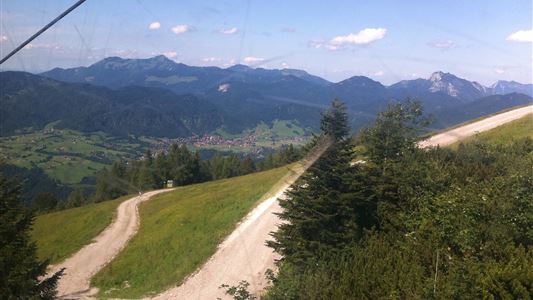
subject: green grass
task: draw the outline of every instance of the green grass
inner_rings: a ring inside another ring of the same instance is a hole
[[[142,204],[140,208],[141,224],[139,232],[115,259],[92,279],[92,284],[100,289],[100,297],[134,298],[158,292],[177,284],[203,264],[216,250],[220,242],[234,229],[236,225],[280,179],[289,172],[288,166],[267,171],[229,179],[181,187],[172,192],[159,195],[153,199]]]
[[[422,137],[427,138],[431,137],[431,136],[435,135],[460,127],[491,117],[500,114],[520,108],[529,106],[531,104],[526,104],[528,105],[520,105],[507,108],[497,112],[485,115],[472,119],[466,121],[458,124],[453,125],[453,126],[429,132],[422,135]]]
[[[454,144],[450,145],[451,148],[455,148],[461,143],[467,143],[476,140],[483,140],[488,142],[492,144],[507,144],[515,140],[528,137],[533,139],[533,115],[529,115],[519,119],[497,127],[488,131],[480,133],[476,135],[463,140]]]
[[[142,142],[134,139],[122,138],[115,138],[102,133],[85,134],[74,130],[51,130],[54,124],[50,124],[46,129],[35,132],[0,138],[0,155],[6,162],[27,168],[35,167],[42,168],[46,174],[64,184],[73,185],[79,184],[84,177],[92,176],[99,170],[114,161],[126,158],[133,158],[142,154]]]
[[[37,254],[40,260],[49,259],[51,263],[56,263],[63,260],[80,249],[87,244],[110,224],[116,214],[116,207],[123,201],[132,196],[124,196],[114,200],[102,202],[85,206],[37,216],[31,234],[32,238],[37,244]]]

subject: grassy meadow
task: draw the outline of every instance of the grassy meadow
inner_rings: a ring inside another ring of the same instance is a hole
[[[289,167],[285,166],[277,169],[228,179],[181,187],[171,192],[156,196],[151,200],[142,204],[140,208],[141,224],[139,232],[116,258],[92,279],[92,285],[100,289],[100,297],[137,298],[141,296],[156,293],[179,283],[203,264],[216,250],[220,242],[234,229],[236,225],[263,197],[283,176],[290,172]]]
[[[116,209],[119,203],[133,196],[129,195],[112,200],[93,204],[37,216],[31,233],[32,239],[36,242],[38,258],[42,260],[47,259],[52,263],[60,262],[83,247],[87,244],[110,224],[116,214]]]
[[[47,128],[36,132],[0,138],[0,157],[9,163],[22,167],[28,168],[35,167],[42,168],[45,173],[52,178],[64,184],[73,185],[80,183],[84,177],[92,176],[104,167],[119,159],[138,157],[142,152],[142,146],[140,141],[126,138],[115,138],[102,133],[84,133],[68,129],[60,130],[54,130]]]

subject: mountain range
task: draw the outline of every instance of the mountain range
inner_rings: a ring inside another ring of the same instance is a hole
[[[533,85],[514,82],[500,81],[489,87],[443,72],[435,72],[427,79],[404,80],[388,86],[364,76],[356,76],[334,83],[300,70],[290,69],[274,70],[237,65],[227,68],[190,66],[172,61],[163,55],[147,59],[124,59],[116,57],[109,57],[90,66],[65,69],[56,68],[37,75],[21,72],[0,72],[2,125],[2,135],[8,135],[24,128],[41,128],[49,122],[58,121],[60,126],[86,131],[98,130],[115,134],[127,134],[174,137],[205,134],[221,127],[230,133],[237,133],[263,122],[268,124],[276,120],[291,120],[303,127],[317,128],[321,110],[329,105],[331,99],[338,98],[347,103],[352,126],[356,129],[366,124],[391,101],[413,97],[420,98],[426,112],[435,115],[434,128],[442,128],[506,108],[532,103]]]

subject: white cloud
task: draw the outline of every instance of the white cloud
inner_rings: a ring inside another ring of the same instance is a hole
[[[506,71],[500,68],[494,68],[494,72],[498,74],[504,74],[505,72]]]
[[[507,41],[520,42],[533,42],[533,29],[529,29],[531,30],[520,30],[509,35],[506,39]]]
[[[328,41],[322,40],[314,40],[310,41],[308,45],[313,48],[318,49],[323,48],[332,51],[341,49],[346,46],[351,45],[365,45],[383,39],[388,30],[384,28],[367,28],[362,30],[357,33],[351,33],[347,35],[343,36],[337,36],[333,38]]]
[[[329,44],[333,46],[352,45],[363,45],[367,44],[383,39],[388,29],[382,28],[366,28],[356,33],[351,33],[347,35],[343,36],[337,36],[330,40]]]
[[[220,33],[228,35],[232,35],[238,33],[238,28],[234,27],[233,28],[225,29],[223,29],[219,30]]]
[[[149,29],[151,30],[155,30],[160,29],[161,25],[160,22],[153,22],[149,25]]]
[[[174,58],[178,56],[178,53],[174,51],[169,51],[161,53],[166,56],[168,58]]]
[[[0,42],[4,42],[8,40],[7,36],[3,35],[1,36],[0,37]]]
[[[249,56],[243,59],[243,62],[247,64],[251,64],[258,63],[264,61],[264,58],[261,58]]]
[[[373,73],[373,76],[379,77],[384,75],[384,72],[381,70],[378,71]]]
[[[455,43],[453,41],[449,40],[441,40],[439,41],[435,41],[428,43],[429,46],[440,49],[446,50],[454,47],[455,45]]]
[[[182,25],[177,25],[171,28],[172,32],[173,32],[178,35],[181,34],[189,32],[195,31],[195,28],[192,26],[184,24],[180,24]]]

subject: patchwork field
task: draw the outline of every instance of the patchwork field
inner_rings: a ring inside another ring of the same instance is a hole
[[[86,177],[92,176],[100,169],[118,159],[133,158],[137,157],[142,153],[143,143],[135,139],[111,137],[102,133],[94,133],[88,134],[66,129],[62,130],[45,129],[37,132],[0,138],[0,157],[9,163],[26,168],[37,167],[42,169],[48,176],[65,184],[73,185],[78,184]]]

